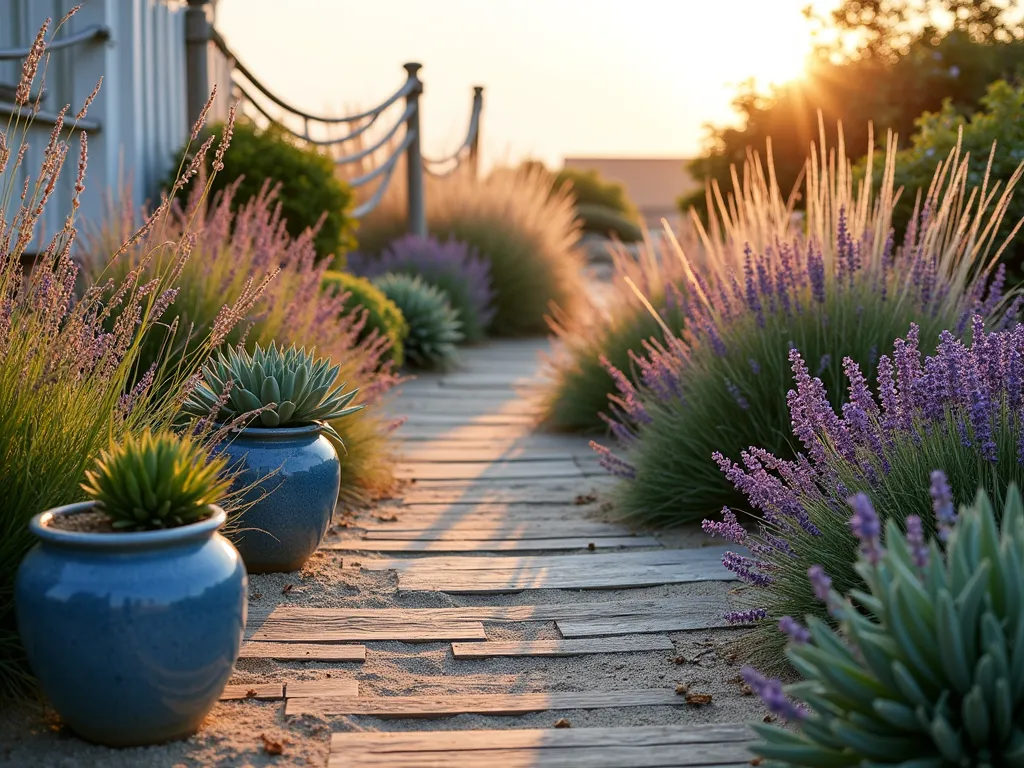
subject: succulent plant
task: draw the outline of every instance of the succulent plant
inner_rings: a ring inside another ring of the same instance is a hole
[[[226,494],[230,486],[230,478],[225,476],[227,458],[222,456],[212,457],[204,447],[187,436],[180,436],[170,432],[153,433],[147,429],[137,437],[129,434],[120,442],[101,452],[95,463],[94,469],[86,471],[82,488],[110,519],[115,529],[134,530],[149,530],[175,527],[195,522],[210,515],[209,505],[218,503]]]
[[[399,307],[409,326],[409,332],[405,344],[406,359],[411,363],[422,368],[448,368],[457,362],[456,344],[462,341],[461,322],[457,312],[452,309],[444,292],[415,276],[405,274],[389,273],[377,278],[374,282],[381,291]]]
[[[855,513],[850,524],[862,547],[857,569],[870,592],[852,591],[846,600],[837,593],[820,565],[809,569],[812,586],[839,625],[838,633],[820,619],[811,619],[805,629],[787,616],[779,624],[791,638],[787,657],[805,680],[788,686],[763,678],[748,667],[743,675],[774,712],[790,720],[794,730],[760,724],[752,726],[763,740],[752,747],[755,754],[784,764],[807,766],[884,765],[925,766],[1024,766],[1024,503],[1015,484],[1007,493],[999,532],[996,515],[985,493],[980,490],[972,507],[962,507],[958,521],[947,492],[934,495],[938,538],[946,542],[945,555],[937,542],[926,543],[921,518],[908,516],[905,535],[892,519],[886,525],[883,551],[878,518],[864,493],[850,499]],[[946,487],[943,473],[935,472],[932,485]]]
[[[344,392],[345,383],[334,386],[340,366],[332,366],[329,358],[314,359],[313,353],[293,345],[283,352],[272,342],[265,350],[258,343],[251,355],[241,346],[222,351],[208,361],[202,371],[203,380],[193,389],[182,408],[187,414],[200,417],[213,416],[219,423],[227,423],[253,413],[249,426],[276,428],[320,423],[324,435],[344,450],[342,439],[329,422],[363,409],[363,405],[348,407],[359,391]]]

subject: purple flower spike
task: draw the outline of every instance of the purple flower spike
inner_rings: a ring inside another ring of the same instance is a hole
[[[814,591],[815,596],[819,601],[828,602],[830,598],[830,593],[832,584],[831,580],[826,573],[821,565],[813,565],[808,570],[808,576]]]
[[[847,500],[854,513],[849,523],[854,534],[861,542],[861,551],[865,558],[873,565],[877,565],[881,555],[881,549],[879,539],[881,528],[879,518],[866,494],[859,493]]]
[[[763,608],[756,608],[745,611],[734,611],[724,614],[725,620],[731,624],[752,624],[767,617],[767,611]]]
[[[789,616],[783,616],[779,621],[779,629],[789,638],[790,642],[796,645],[803,645],[810,641],[810,633],[807,628]]]
[[[806,710],[796,705],[785,695],[780,681],[766,678],[749,666],[741,669],[741,675],[748,686],[759,696],[771,713],[787,721],[803,720],[807,715]]]
[[[915,515],[907,516],[905,523],[906,529],[906,536],[915,565],[922,569],[928,565],[929,557],[929,551],[925,540],[921,518]]]
[[[720,536],[737,545],[743,545],[747,535],[745,529],[739,524],[734,512],[727,507],[722,507],[722,521],[716,521],[705,519],[702,523],[702,529],[712,537]]]
[[[952,493],[945,473],[940,470],[936,470],[931,473],[931,485],[930,492],[937,523],[939,539],[944,542],[948,540],[949,535],[956,521],[957,517],[953,504]]]

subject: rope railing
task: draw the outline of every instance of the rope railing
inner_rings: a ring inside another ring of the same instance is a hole
[[[447,176],[469,159],[475,168],[482,106],[482,87],[475,87],[469,125],[465,139],[451,155],[437,159],[426,159],[421,155],[420,100],[424,85],[418,76],[420,64],[412,63],[404,65],[407,75],[405,83],[377,106],[359,113],[342,116],[318,115],[299,109],[266,87],[235,55],[218,32],[209,25],[206,39],[213,43],[229,63],[232,72],[231,85],[244,110],[248,107],[264,119],[280,127],[310,145],[331,149],[335,165],[343,167],[363,162],[363,172],[349,177],[348,182],[354,189],[376,183],[376,189],[351,212],[355,218],[362,218],[375,209],[383,200],[401,158],[406,160],[409,232],[422,235],[427,233],[424,197],[424,174]],[[387,111],[403,99],[406,107],[393,123],[370,141],[364,136]],[[353,126],[342,136],[314,137],[311,128],[314,124],[329,129],[341,125]],[[202,39],[202,29],[190,32],[192,41]],[[352,151],[343,154],[342,149],[351,144],[356,145]],[[302,125],[301,131],[293,128],[289,123]],[[448,165],[448,170],[438,171],[435,167]],[[375,162],[382,153],[385,158]]]
[[[54,52],[87,42],[104,42],[110,39],[111,32],[108,27],[101,25],[90,25],[77,32],[68,35],[60,40],[46,43],[45,52]],[[24,59],[31,54],[31,47],[26,48],[6,49],[0,49],[0,61]]]

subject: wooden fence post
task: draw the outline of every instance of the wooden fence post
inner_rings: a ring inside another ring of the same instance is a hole
[[[480,121],[482,120],[483,94],[484,86],[474,86],[473,109],[473,113],[477,115],[477,119],[476,130],[472,136],[469,153],[469,158],[472,171],[474,177],[479,176],[479,165],[478,167],[479,153]]]
[[[408,199],[409,232],[424,237],[428,234],[425,205],[424,184],[424,173],[421,146],[420,96],[423,91],[423,86],[417,74],[422,65],[416,63],[406,63],[404,67],[413,86],[406,98],[406,103],[410,110],[410,115],[407,120],[406,130],[412,137],[406,152]]]
[[[198,118],[210,95],[211,87],[209,59],[209,43],[211,39],[211,8],[209,0],[188,0],[188,6],[185,12],[186,81],[187,114],[190,128]]]

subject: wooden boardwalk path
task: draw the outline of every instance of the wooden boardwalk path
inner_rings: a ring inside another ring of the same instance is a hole
[[[283,606],[250,621],[250,638],[242,653],[248,658],[348,663],[327,680],[261,686],[255,692],[236,685],[227,696],[285,699],[285,715],[322,717],[332,724],[330,768],[468,766],[617,768],[747,765],[749,734],[733,707],[724,714],[670,675],[686,662],[672,634],[720,629],[732,575],[720,565],[722,548],[694,538],[689,549],[665,546],[661,539],[602,518],[601,490],[609,486],[584,438],[534,432],[542,342],[504,342],[468,351],[460,371],[408,381],[393,409],[410,417],[399,433],[406,442],[400,473],[408,482],[400,498],[349,521],[323,545],[365,575],[385,571],[394,577],[394,599],[387,607],[307,608]],[[422,694],[371,695],[362,689],[359,669],[380,648],[392,648],[401,643],[403,658],[415,668],[418,655],[428,668],[440,650],[466,673],[422,679]],[[652,668],[650,675],[608,683],[559,674],[554,665],[595,657],[622,658],[632,654]],[[421,718],[452,718],[462,715],[488,715],[486,727],[446,726],[443,719],[423,731]],[[599,727],[569,727],[569,720],[606,709]],[[548,713],[554,727],[536,728],[536,713]],[[517,663],[518,674],[498,673],[502,663]],[[521,682],[543,680],[544,691]],[[549,627],[539,633],[522,627]]]

